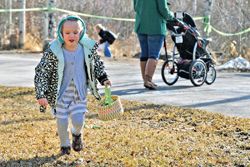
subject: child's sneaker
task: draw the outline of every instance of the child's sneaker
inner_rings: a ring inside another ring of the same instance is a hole
[[[73,138],[72,147],[74,150],[74,151],[78,152],[82,150],[83,149],[83,145],[81,137],[81,134],[78,135],[72,134]]]
[[[61,147],[61,155],[65,155],[65,154],[69,155],[70,153],[71,148],[69,146],[67,147]]]

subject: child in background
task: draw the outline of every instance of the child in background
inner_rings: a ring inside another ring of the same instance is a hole
[[[95,29],[101,39],[99,41],[100,44],[103,45],[103,50],[105,57],[112,57],[112,54],[110,50],[109,46],[113,44],[113,43],[116,39],[117,37],[112,31],[106,30],[106,28],[101,24],[97,24],[95,27]]]
[[[40,106],[46,107],[49,103],[52,109],[52,111],[56,118],[58,134],[60,139],[61,147],[61,155],[70,154],[71,148],[71,143],[69,139],[68,125],[69,123],[68,118],[71,117],[72,127],[72,149],[78,152],[81,151],[83,147],[82,137],[82,130],[85,119],[85,112],[87,112],[87,86],[97,99],[101,99],[97,88],[97,80],[103,85],[107,86],[111,84],[104,69],[103,63],[100,59],[96,52],[98,45],[95,41],[85,36],[86,29],[84,21],[80,17],[74,16],[68,16],[60,21],[57,32],[58,38],[52,42],[44,52],[42,59],[35,69],[35,76],[34,80],[37,100]]]

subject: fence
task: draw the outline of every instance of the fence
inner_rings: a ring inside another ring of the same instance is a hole
[[[2,24],[3,25],[0,29],[4,33],[1,36],[0,45],[2,48],[7,46],[10,48],[20,47],[20,29],[18,25],[20,21],[19,13],[26,11],[26,19],[27,25],[25,26],[27,30],[25,38],[32,38],[31,44],[42,45],[43,42],[48,36],[53,38],[56,25],[62,14],[75,14],[84,17],[87,21],[91,20],[90,25],[91,26],[97,22],[104,21],[108,26],[112,27],[111,23],[117,22],[121,25],[119,29],[121,35],[120,37],[124,39],[128,38],[133,31],[133,20],[133,13],[131,18],[116,17],[109,17],[101,15],[93,15],[85,13],[68,10],[51,6],[47,7],[34,8],[18,9],[19,8],[11,9],[0,9],[0,15],[4,14],[5,19],[2,20],[7,21],[6,16],[8,14],[15,18],[12,22],[12,25]],[[205,28],[204,30],[208,33],[212,33],[212,36],[222,36],[226,37],[235,36],[240,36],[245,35],[248,40],[248,35],[246,35],[250,32],[250,28],[246,28],[238,32],[233,33],[231,32],[224,32],[220,30],[213,25],[211,25],[211,19],[207,20],[207,18],[201,17],[195,17],[195,21],[196,20],[200,21],[200,26],[204,20]],[[91,35],[93,35],[92,31],[87,32]],[[131,8],[130,14],[132,10]],[[44,0],[43,3],[44,6]],[[3,23],[3,21],[0,22]]]

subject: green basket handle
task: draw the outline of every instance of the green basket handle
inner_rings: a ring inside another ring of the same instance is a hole
[[[113,103],[113,99],[111,97],[111,91],[110,86],[105,86],[105,99],[104,104],[107,105],[111,105]]]

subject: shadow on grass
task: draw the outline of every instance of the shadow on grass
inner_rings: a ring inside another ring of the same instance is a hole
[[[12,90],[10,91],[1,92],[0,97],[1,98],[13,98],[17,96],[32,95],[34,95],[34,90],[22,91],[19,92],[19,90],[15,90],[18,92],[12,92]]]
[[[57,155],[53,155],[49,157],[50,156],[44,157],[36,157],[24,160],[22,159],[15,160],[11,160],[7,161],[3,160],[0,159],[0,166],[7,167],[30,167],[41,166],[45,164],[49,166],[63,166],[61,167],[76,166],[80,164],[74,161],[73,162],[69,162],[60,160],[57,159],[59,158],[63,155],[59,154]]]
[[[89,112],[84,116],[89,119],[94,119],[98,118],[98,113],[93,112]]]
[[[132,105],[131,107],[129,106],[124,107],[125,112],[130,110],[135,111],[139,111],[144,109],[147,110],[154,109],[158,109],[162,107],[162,105],[153,104],[149,104],[145,103],[145,104],[137,106]]]
[[[53,166],[58,167],[76,167],[85,166],[89,163],[91,163],[91,161],[87,160],[86,161],[82,161],[80,157],[80,159],[71,158],[71,154],[69,158],[68,155],[64,155],[59,154],[55,155],[42,157],[36,157],[38,156],[28,159],[9,160],[8,161],[0,158],[0,167],[33,167],[44,166],[42,165],[53,167]]]
[[[24,160],[23,159],[13,160],[7,160],[9,161],[4,160],[0,160],[0,166],[3,167],[30,167],[41,166],[45,164],[52,164],[55,166],[69,166],[70,164],[66,162],[64,162],[57,160],[57,159],[62,156],[59,154],[57,155],[55,155],[43,157],[36,157]],[[51,166],[53,165],[49,165]]]
[[[6,125],[15,124],[27,122],[36,122],[43,121],[54,120],[54,118],[49,118],[45,117],[47,118],[31,118],[29,119],[25,118],[17,120],[9,120],[0,122],[0,125]]]

